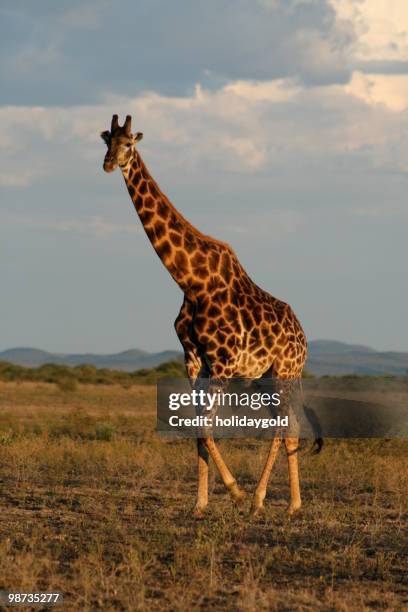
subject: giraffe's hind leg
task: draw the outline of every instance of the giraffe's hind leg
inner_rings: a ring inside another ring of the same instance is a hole
[[[298,457],[299,439],[298,437],[292,438],[293,437],[288,437],[284,440],[286,449],[288,465],[290,492],[290,503],[288,507],[288,514],[291,515],[301,508],[301,501],[298,466]]]
[[[290,503],[288,507],[288,513],[291,514],[300,509],[301,505],[298,465],[298,458],[299,438],[295,435],[288,437],[284,437],[284,442],[287,456],[290,488]],[[263,504],[266,494],[267,486],[270,475],[277,456],[282,439],[282,434],[278,433],[272,442],[265,465],[258,483],[254,496],[251,509],[251,515],[256,517],[263,509]],[[292,419],[294,416],[292,402],[295,402],[295,390],[297,382],[296,379],[281,380],[280,397],[281,402],[280,407],[280,411],[283,416],[291,414]]]

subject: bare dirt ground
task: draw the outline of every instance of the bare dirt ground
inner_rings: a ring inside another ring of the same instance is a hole
[[[192,518],[196,478],[196,458],[194,441],[166,441],[155,434],[154,387],[87,387],[65,394],[52,385],[0,383],[0,589],[18,591],[62,591],[65,610],[345,610],[403,610],[408,608],[408,441],[328,441],[320,456],[300,456],[304,508],[290,520],[284,514],[289,495],[285,457],[281,456],[271,477],[265,515],[254,522],[247,519],[250,501],[239,511],[235,508],[212,470],[210,503],[207,518],[199,522]],[[267,451],[267,442],[237,440],[220,443],[228,463],[248,493],[252,493]]]

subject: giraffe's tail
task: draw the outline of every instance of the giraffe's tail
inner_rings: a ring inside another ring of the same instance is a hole
[[[308,452],[314,455],[319,454],[323,448],[324,442],[322,435],[322,431],[320,422],[313,409],[305,405],[304,406],[304,412],[307,419],[312,427],[315,438],[311,447]]]

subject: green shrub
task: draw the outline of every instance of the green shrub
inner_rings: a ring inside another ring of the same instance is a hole
[[[96,424],[95,429],[95,436],[97,440],[106,441],[111,441],[114,437],[115,433],[115,429],[112,423],[101,422]]]
[[[72,392],[76,391],[78,387],[78,383],[74,378],[70,377],[64,377],[56,381],[58,389],[63,392]]]

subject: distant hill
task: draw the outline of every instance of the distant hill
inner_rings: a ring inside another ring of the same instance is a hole
[[[315,375],[342,375],[351,374],[380,376],[385,375],[407,375],[408,369],[408,352],[380,352],[366,346],[349,344],[328,340],[317,340],[309,342],[309,350],[306,368],[309,372]]]
[[[37,367],[49,363],[72,366],[87,364],[91,364],[98,368],[106,368],[127,371],[132,371],[144,368],[154,368],[162,363],[181,359],[182,355],[181,351],[171,351],[171,350],[152,353],[138,349],[132,349],[118,353],[110,354],[94,354],[90,353],[82,354],[67,354],[53,353],[33,348],[14,348],[0,352],[0,360],[27,367]]]
[[[327,354],[338,354],[361,353],[376,353],[375,349],[364,345],[350,344],[332,340],[314,340],[309,342],[309,351],[320,355]]]
[[[306,368],[309,372],[315,375],[344,375],[348,374],[371,375],[407,375],[408,369],[408,352],[380,352],[366,346],[349,344],[330,340],[316,340],[309,342],[309,353]],[[84,364],[91,364],[98,368],[106,368],[127,371],[132,371],[144,368],[153,368],[165,362],[181,359],[182,355],[181,351],[164,351],[152,353],[138,349],[133,349],[113,354],[68,354],[52,353],[33,348],[14,348],[0,352],[0,360],[28,367],[37,367],[47,363],[73,366]]]

